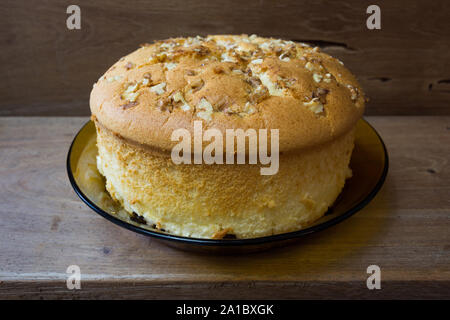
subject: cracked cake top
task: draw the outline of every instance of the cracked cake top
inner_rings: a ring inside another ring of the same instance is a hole
[[[225,133],[225,129],[279,129],[280,151],[296,150],[327,142],[351,129],[364,112],[364,95],[355,78],[340,61],[305,44],[277,39],[243,35],[216,35],[204,37],[175,38],[143,45],[136,51],[120,59],[97,81],[91,93],[90,104],[93,118],[106,128],[127,139],[161,150],[169,150],[177,143],[170,140],[172,131],[181,127],[193,132],[193,120],[203,121],[203,129],[216,128]]]

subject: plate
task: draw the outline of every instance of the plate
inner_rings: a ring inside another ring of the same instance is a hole
[[[366,206],[377,194],[384,182],[388,169],[388,157],[386,148],[381,138],[373,127],[362,118],[357,124],[354,150],[351,159],[350,166],[353,172],[352,178],[348,179],[343,190],[333,205],[325,215],[308,227],[298,231],[262,237],[247,239],[202,239],[179,236],[165,233],[146,225],[140,223],[139,219],[134,218],[127,214],[123,208],[111,198],[105,189],[105,180],[96,168],[96,157],[97,153],[95,124],[91,121],[87,122],[76,135],[69,149],[67,160],[67,169],[70,182],[78,196],[94,211],[115,224],[141,234],[152,237],[169,245],[180,249],[221,253],[258,251],[294,242],[307,235],[324,230],[348,218]]]

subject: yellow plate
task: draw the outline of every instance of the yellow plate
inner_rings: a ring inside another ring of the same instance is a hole
[[[353,174],[352,178],[348,179],[343,190],[327,214],[307,228],[298,231],[270,236],[248,239],[201,239],[177,236],[159,231],[147,225],[140,224],[138,220],[133,220],[120,205],[113,201],[105,189],[105,180],[96,168],[96,157],[97,153],[95,125],[92,121],[87,122],[76,135],[69,150],[67,161],[67,168],[70,181],[77,195],[93,210],[107,219],[121,226],[136,232],[150,236],[163,241],[167,244],[183,249],[220,252],[253,251],[264,249],[294,241],[294,240],[311,233],[320,231],[344,220],[363,208],[374,198],[384,182],[388,169],[388,156],[384,143],[373,127],[372,127],[363,119],[357,123],[355,145],[350,164]]]

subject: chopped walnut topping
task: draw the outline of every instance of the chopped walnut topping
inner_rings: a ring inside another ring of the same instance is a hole
[[[184,99],[182,93],[179,91],[178,91],[172,95],[172,99],[176,102],[184,101]]]
[[[310,71],[314,71],[314,65],[310,62],[309,61],[305,64],[305,68],[309,70]]]
[[[170,70],[174,69],[177,65],[177,63],[174,63],[170,62],[165,64],[165,68],[170,71]]]
[[[329,90],[324,88],[318,88],[313,92],[312,97],[313,98],[318,98],[322,104],[325,104],[326,102],[326,97],[329,92]]]
[[[157,63],[164,62],[166,61],[168,57],[166,53],[162,52],[163,53],[157,53],[150,57],[149,61],[152,63]]]
[[[197,79],[189,81],[188,82],[192,90],[192,92],[196,92],[200,90],[204,85],[204,81],[201,79]]]
[[[181,102],[181,107],[180,107],[183,111],[187,111],[191,109],[190,105],[187,103],[182,94],[180,91],[177,91],[176,93],[172,95],[172,97],[173,101],[177,103]]]
[[[221,56],[221,61],[224,62],[231,62],[235,63],[238,61],[235,58],[231,57],[226,53],[223,53]]]
[[[263,59],[256,59],[254,60],[253,60],[249,63],[254,64],[261,64],[263,61]]]
[[[246,82],[248,82],[252,87],[256,88],[262,85],[262,84],[261,80],[257,77],[251,77],[247,79],[246,78]]]
[[[270,96],[268,89],[263,85],[261,80],[257,77],[251,77],[247,79],[246,78],[246,82],[250,84],[254,90],[250,92],[249,96],[249,100],[252,104],[256,104],[262,101]]]
[[[248,102],[243,106],[234,103],[222,109],[223,112],[228,115],[239,115],[240,117],[244,117],[252,114],[256,112],[256,111],[253,105],[252,106],[250,102]]]
[[[123,97],[125,100],[131,101],[129,102],[134,102],[137,98],[139,95],[139,93],[138,92],[134,92],[132,93],[124,94]]]
[[[125,92],[126,93],[135,92],[138,88],[139,84],[137,83],[130,83],[127,88]]]
[[[223,67],[219,66],[215,66],[213,70],[215,74],[216,73],[217,74],[221,74],[225,73],[225,71]]]
[[[199,48],[194,48],[194,52],[196,53],[196,56],[201,57],[205,56],[209,54],[211,52],[209,48],[206,47],[201,45],[201,46],[197,47]]]
[[[270,96],[269,91],[266,87],[261,85],[262,86],[258,86],[250,96],[249,94],[249,100],[252,104],[256,104],[266,99]]]
[[[204,98],[202,98],[199,102],[195,108],[202,111],[198,111],[196,115],[201,118],[207,121],[209,121],[211,120],[211,116],[213,112],[213,108],[211,104]]]
[[[240,106],[236,104],[232,104],[223,109],[224,113],[231,115],[232,114],[238,114],[242,111]]]
[[[329,83],[331,82],[332,76],[330,73],[326,73],[325,76],[325,78],[323,80],[324,82]]]
[[[352,101],[356,101],[357,100],[359,96],[359,92],[358,92],[357,88],[353,87],[352,85],[348,84],[347,87],[349,90],[351,94],[351,99]]]
[[[314,98],[308,102],[304,102],[303,104],[308,107],[311,111],[317,114],[322,113],[324,110],[323,105],[320,101],[319,98]]]
[[[197,73],[193,70],[189,70],[189,69],[185,71],[186,75],[189,76],[195,76]]]
[[[264,86],[268,89],[270,95],[273,96],[286,96],[287,94],[286,90],[281,88],[274,83],[267,72],[263,72],[265,73],[256,73],[256,74],[259,78]]]
[[[164,99],[160,99],[157,104],[158,108],[162,111],[167,111],[172,112],[173,108],[173,105],[172,107],[170,99],[166,98],[162,98]]]
[[[122,99],[127,100],[130,102],[134,102],[137,98],[139,96],[139,92],[136,91],[139,89],[139,83],[130,83],[127,88],[123,93],[121,96]]]
[[[200,36],[197,36],[194,38],[191,37],[184,39],[184,44],[182,45],[186,48],[197,45],[199,45],[206,39]]]
[[[213,111],[213,107],[212,106],[205,98],[201,98],[201,99],[197,105],[197,108],[200,109],[207,111]]]
[[[309,70],[309,71],[313,71],[314,69],[314,67],[312,63],[308,61],[305,65],[305,68]]]
[[[215,104],[215,109],[219,111],[222,111],[228,107],[230,103],[229,100],[230,99],[226,96],[225,96]]]
[[[279,81],[281,84],[282,85],[288,88],[292,87],[294,85],[297,80],[298,79],[292,78],[283,78],[279,77]]]
[[[320,74],[314,73],[313,76],[314,81],[318,83],[322,80],[323,76]]]
[[[286,62],[289,62],[291,60],[290,57],[292,55],[291,51],[285,51],[287,52],[282,52],[279,56],[279,60]]]
[[[129,70],[133,68],[134,68],[135,65],[131,62],[128,62],[125,66],[126,69]]]
[[[245,62],[251,59],[252,58],[252,54],[251,51],[243,50],[245,51],[241,51],[238,49],[243,49],[239,47],[236,49],[240,51],[236,52],[233,52],[233,56],[234,56],[239,60],[243,62]]]
[[[319,48],[312,48],[305,44],[275,39],[266,39],[255,36],[219,36],[176,38],[158,42],[150,48],[138,49],[142,52],[149,52],[150,56],[148,61],[137,66],[132,62],[124,62],[126,70],[142,68],[146,71],[151,70],[152,74],[146,72],[141,80],[128,85],[121,97],[129,103],[135,102],[140,93],[144,93],[148,89],[158,95],[157,106],[163,110],[181,109],[186,111],[191,110],[200,118],[210,121],[214,112],[221,112],[232,115],[247,116],[260,109],[259,105],[265,100],[274,96],[283,97],[290,97],[302,103],[315,113],[324,115],[324,108],[329,90],[324,88],[316,88],[306,98],[304,90],[311,85],[314,87],[325,86],[335,80],[339,86],[343,80],[341,76],[331,74],[322,63],[322,58],[317,52]],[[214,92],[205,92],[222,80],[230,87],[223,91],[223,96],[214,97],[214,106],[204,98],[198,100],[197,93],[208,95]],[[289,61],[295,61],[309,71],[310,79],[303,79],[304,73],[297,71],[296,63],[292,63],[293,67],[289,67]],[[358,104],[359,93],[356,87],[344,85],[349,89],[351,100]],[[104,77],[109,82],[121,80],[121,76]],[[246,83],[242,91],[236,91],[241,81]],[[168,87],[166,82],[176,78],[172,86]],[[146,69],[152,64],[157,64],[154,68]],[[224,95],[228,91],[233,92],[231,96]],[[179,75],[185,78],[178,81]],[[233,97],[234,92],[240,97]],[[211,76],[211,73],[221,76]],[[207,67],[200,70],[201,66]]]
[[[251,114],[255,113],[256,111],[254,107],[249,104],[251,103],[247,102],[244,107],[244,113],[248,115]],[[241,114],[242,116],[242,113]]]
[[[120,81],[123,77],[119,75],[115,75],[117,76],[109,77],[106,79],[108,83],[109,82]]]
[[[125,110],[133,107],[139,104],[136,102],[130,102],[128,103],[120,106]]]

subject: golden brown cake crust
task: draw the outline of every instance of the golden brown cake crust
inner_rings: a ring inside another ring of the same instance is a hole
[[[327,142],[351,130],[364,111],[364,95],[355,78],[338,60],[307,45],[282,40],[243,35],[239,36],[221,36],[176,38],[145,45],[117,62],[96,83],[91,93],[90,105],[93,116],[104,126],[116,134],[139,143],[164,150],[169,150],[177,143],[170,140],[173,130],[181,128],[193,131],[193,120],[203,120],[203,129],[216,128],[221,130],[254,128],[279,129],[280,151],[296,150]]]

